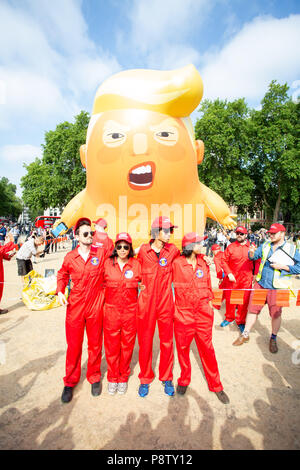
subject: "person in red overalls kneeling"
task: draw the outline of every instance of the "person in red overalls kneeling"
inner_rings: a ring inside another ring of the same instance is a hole
[[[212,331],[214,315],[211,303],[213,296],[209,268],[204,255],[200,254],[202,237],[192,232],[185,235],[182,241],[182,255],[174,261],[172,268],[173,283],[175,292],[175,305],[174,328],[177,351],[181,372],[176,391],[179,395],[184,395],[191,380],[190,346],[194,337],[196,342],[209,390],[215,393],[220,401],[224,403],[229,403],[229,398],[223,390],[212,340]]]
[[[139,346],[139,359],[140,371],[139,376],[141,384],[139,388],[139,396],[144,397],[149,393],[149,385],[155,376],[152,368],[152,354],[154,333],[157,321],[159,331],[160,347],[159,380],[163,383],[165,393],[170,396],[174,396],[174,389],[172,381],[173,375],[172,371],[174,362],[173,339],[174,304],[172,289],[172,264],[174,259],[181,254],[174,244],[169,243],[171,233],[175,227],[167,217],[162,216],[156,218],[151,225],[151,239],[149,243],[141,245],[138,255],[138,259],[141,263],[142,271],[142,283],[146,288],[140,292],[139,301],[137,329]]]
[[[138,285],[141,280],[141,266],[138,260],[134,258],[134,254],[132,246],[132,239],[128,233],[121,233],[117,235],[115,243],[115,249],[109,259],[106,260],[104,266],[104,276],[105,296],[103,330],[104,334],[104,343],[107,365],[108,393],[113,395],[118,391],[119,395],[126,393],[127,389],[128,378],[130,374],[130,364],[135,343],[136,332],[138,297]]]
[[[79,244],[77,248],[67,254],[64,259],[63,264],[57,275],[57,292],[61,305],[67,305],[66,318],[66,337],[67,341],[66,374],[63,380],[65,386],[61,398],[63,403],[71,402],[73,394],[73,389],[80,380],[82,347],[85,328],[87,333],[88,349],[87,380],[92,384],[91,390],[93,397],[101,394],[100,372],[102,348],[102,311],[104,299],[103,280],[103,274],[104,262],[107,256],[106,251],[100,248],[96,250],[91,249],[93,234],[91,230],[91,221],[86,218],[80,218],[74,228],[74,233]],[[67,300],[64,294],[67,284],[71,278],[72,284],[71,292]]]

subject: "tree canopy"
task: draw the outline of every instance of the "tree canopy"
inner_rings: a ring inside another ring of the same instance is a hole
[[[51,207],[57,207],[62,208],[79,192],[85,187],[86,175],[85,169],[81,165],[79,149],[81,145],[85,143],[87,129],[90,117],[87,112],[83,111],[75,117],[75,122],[71,123],[66,121],[57,125],[54,131],[49,131],[45,133],[45,142],[43,145],[43,155],[41,159],[36,158],[35,161],[25,166],[27,173],[21,180],[21,185],[23,189],[23,199],[26,205],[33,210],[42,210]]]
[[[5,176],[0,179],[0,195],[1,193],[0,202],[0,215],[3,216],[17,218],[22,212],[23,208],[21,199],[16,196],[16,186],[10,182]]]
[[[199,174],[200,180],[221,195],[228,204],[237,206],[239,213],[252,213],[259,208],[265,210],[269,222],[278,221],[280,214],[285,222],[299,222],[300,182],[299,141],[299,104],[293,102],[288,95],[288,86],[272,81],[262,101],[260,110],[253,110],[249,109],[243,98],[230,102],[217,100],[213,101],[204,101],[199,110],[202,114],[201,118],[196,122],[195,128],[196,138],[204,141],[205,147],[205,157],[203,162],[199,167]]]

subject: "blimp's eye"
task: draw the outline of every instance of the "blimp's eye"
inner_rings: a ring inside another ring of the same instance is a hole
[[[170,146],[174,145],[177,143],[178,139],[178,133],[177,128],[173,127],[169,129],[164,129],[160,130],[156,129],[154,133],[154,139],[158,142],[165,145]]]
[[[157,133],[157,136],[160,137],[166,138],[170,137],[170,136],[175,133],[173,133],[165,131]]]
[[[103,141],[106,146],[111,147],[116,147],[123,144],[126,140],[126,136],[127,137],[125,133],[117,132],[105,132],[103,135]]]

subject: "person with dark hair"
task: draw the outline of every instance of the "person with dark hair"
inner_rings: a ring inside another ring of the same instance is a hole
[[[159,332],[160,346],[159,380],[163,383],[165,393],[170,396],[174,396],[173,375],[172,371],[174,361],[173,340],[174,303],[172,289],[172,264],[175,258],[181,254],[174,244],[169,243],[171,233],[175,227],[167,217],[161,216],[154,220],[151,227],[151,239],[149,243],[141,245],[138,256],[142,269],[142,284],[146,287],[141,292],[139,298],[137,329],[139,348],[140,381],[139,396],[144,397],[149,394],[149,384],[154,380],[154,373],[152,369],[152,359],[153,339],[157,322]]]
[[[173,261],[172,270],[172,276],[175,293],[175,304],[174,327],[176,346],[181,372],[176,390],[178,394],[184,395],[191,380],[190,345],[195,337],[197,347],[209,390],[215,393],[220,401],[225,404],[229,402],[229,398],[223,390],[212,340],[212,331],[214,314],[211,302],[213,298],[209,266],[207,257],[201,253],[201,242],[203,238],[196,233],[192,232],[185,235],[182,241],[182,255]]]
[[[66,372],[64,379],[64,387],[61,399],[63,403],[71,402],[73,395],[73,389],[80,380],[82,347],[85,328],[87,333],[88,349],[87,379],[91,385],[91,392],[94,397],[101,394],[101,369],[103,309],[104,296],[103,283],[103,273],[104,261],[108,255],[106,251],[101,249],[92,250],[93,233],[91,229],[91,221],[87,218],[81,218],[76,223],[74,229],[75,236],[78,241],[78,247],[65,256],[62,266],[57,275],[57,293],[60,303],[67,306],[66,317],[66,337],[67,341]],[[65,296],[65,290],[71,278],[72,288],[67,300]]]
[[[108,394],[114,395],[117,391],[120,395],[126,393],[128,384],[128,380],[130,373],[130,364],[135,344],[138,301],[138,286],[141,280],[141,266],[138,260],[134,258],[134,253],[132,245],[132,240],[129,234],[124,232],[118,234],[116,238],[114,251],[104,264],[104,276],[105,298],[103,327],[105,352],[107,364]]]

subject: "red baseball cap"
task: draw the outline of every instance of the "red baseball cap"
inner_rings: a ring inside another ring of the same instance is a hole
[[[271,225],[270,228],[267,232],[268,233],[277,233],[281,231],[284,232],[286,231],[286,228],[282,225],[278,223],[275,223]]]
[[[193,243],[197,243],[202,241],[208,238],[207,236],[201,236],[194,232],[190,232],[185,235],[182,240],[182,246],[183,248],[188,245]]]
[[[115,242],[115,244],[120,241],[126,241],[132,245],[132,240],[131,236],[127,233],[126,232],[122,232],[122,233],[117,234]]]
[[[86,225],[90,225],[91,227],[91,222],[89,218],[85,217],[81,218],[79,218],[76,223],[73,230],[74,234],[75,234],[76,231],[80,222],[82,221],[86,221]]]
[[[160,217],[155,218],[153,222],[152,223],[151,228],[176,228],[179,226],[176,226],[172,223],[168,217],[164,216],[160,216]]]
[[[247,227],[242,226],[238,226],[237,228],[236,226],[235,232],[240,232],[244,234],[247,234],[248,232],[246,228]]]
[[[96,225],[102,226],[100,227],[106,228],[107,226],[107,222],[104,218],[100,218],[96,221],[94,221],[92,222]]]
[[[215,244],[211,246],[211,251],[216,251],[221,249],[220,245],[216,244]]]

